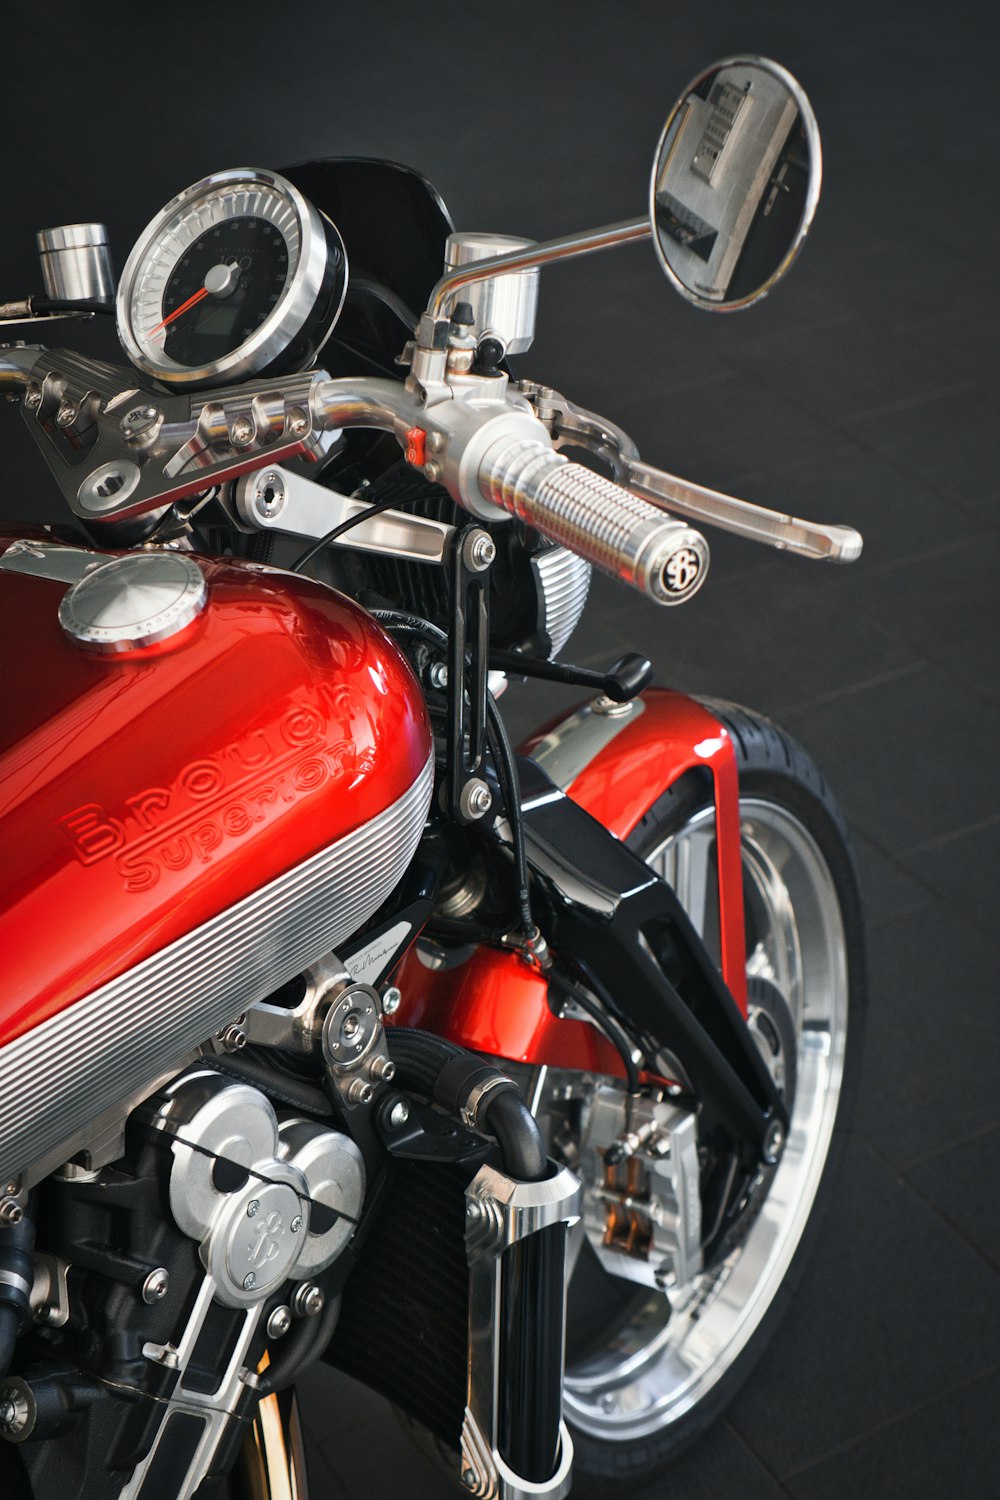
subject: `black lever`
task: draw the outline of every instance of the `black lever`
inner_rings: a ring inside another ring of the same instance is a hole
[[[652,681],[653,669],[649,660],[636,653],[628,653],[616,661],[605,672],[511,652],[491,650],[489,656],[490,668],[512,675],[518,675],[598,690],[614,702],[623,703],[630,701],[646,688]]]

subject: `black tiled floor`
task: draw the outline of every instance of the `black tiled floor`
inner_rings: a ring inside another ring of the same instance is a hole
[[[851,819],[889,852],[898,854],[945,836],[996,811],[995,761],[1000,749],[1000,704],[986,703],[963,684],[954,672],[938,666],[919,666],[834,700],[822,700],[786,713],[787,727],[800,736],[824,766]]]
[[[756,1376],[730,1409],[730,1422],[770,1471],[783,1480],[807,1464],[862,1438],[974,1374],[996,1367],[1000,1322],[995,1273],[933,1210],[906,1187],[865,1147],[857,1144],[849,1153],[808,1272]],[[950,1268],[948,1277],[941,1274],[942,1257]],[[878,1087],[869,1067],[868,1087]]]
[[[946,900],[950,908],[958,910],[983,932],[994,938],[998,933],[996,872],[1000,866],[1000,812],[996,812],[984,825],[934,841],[903,856],[903,864],[921,881]]]
[[[822,762],[851,820],[870,914],[871,1014],[858,1128],[812,1261],[776,1339],[728,1418],[643,1496],[825,1499],[1000,1494],[1000,1325],[998,918],[1000,695],[996,655],[1000,432],[996,337],[1000,330],[1000,120],[989,78],[1000,26],[981,0],[753,6],[722,0],[710,8],[642,0],[611,13],[593,0],[508,0],[501,11],[446,0],[422,19],[400,1],[315,12],[282,25],[253,0],[213,40],[219,72],[175,62],[169,114],[148,70],[165,37],[161,12],[131,8],[127,27],[65,5],[12,0],[4,10],[3,100],[10,117],[32,125],[4,137],[5,215],[0,301],[35,283],[32,232],[44,224],[94,218],[109,221],[118,267],[142,223],[183,184],[227,163],[358,153],[407,159],[435,180],[460,223],[544,236],[641,212],[653,142],[673,94],[705,59],[747,46],[785,61],[810,89],[824,134],[825,188],[813,235],[788,281],[757,308],[733,318],[705,317],[668,296],[645,246],[544,273],[538,338],[522,369],[623,423],[653,463],[798,515],[858,525],[868,544],[855,570],[822,569],[719,536],[707,590],[683,612],[657,611],[603,582],[568,654],[593,666],[635,648],[653,656],[662,681],[776,712]],[[325,1370],[305,1382],[304,1403],[317,1494],[439,1500],[454,1490],[407,1441],[380,1401]],[[0,407],[5,517],[60,516],[60,503],[13,411]],[[536,687],[504,701],[518,735],[575,697]]]
[[[1000,1205],[995,1189],[997,1154],[1000,1149],[1000,1124],[949,1150],[941,1152],[914,1165],[906,1173],[907,1180],[978,1248],[994,1267],[1000,1269]]]
[[[1000,1427],[995,1420],[1000,1401],[1000,1370],[972,1379],[930,1401],[917,1410],[785,1480],[785,1492],[800,1500],[883,1500],[890,1495],[913,1500],[939,1500],[942,1495],[969,1500],[995,1495],[1000,1467]]]
[[[939,395],[936,390],[900,408],[860,417],[844,423],[845,429],[873,451],[892,461],[905,473],[935,489],[946,498],[969,499],[995,490],[1000,453],[1000,429],[997,422],[996,395],[982,380],[978,387],[964,386]]]
[[[870,958],[872,995],[865,1058],[865,1087],[858,1115],[859,1128],[895,1166],[899,1168],[1000,1121],[1000,1091],[997,1087],[997,1015],[983,1000],[990,992],[1000,955],[1000,943],[972,926],[954,909],[940,900],[881,925],[873,942]]]

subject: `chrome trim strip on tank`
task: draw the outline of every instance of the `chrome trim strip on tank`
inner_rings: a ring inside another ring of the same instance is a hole
[[[0,1050],[0,1177],[7,1179],[25,1171],[33,1182],[64,1159],[59,1153],[97,1116],[155,1083],[216,1031],[350,936],[393,890],[410,862],[423,829],[431,797],[434,767],[432,755],[410,788],[384,812]]]
[[[70,584],[76,582],[110,559],[108,554],[78,547],[30,539],[19,539],[12,542],[0,557],[0,569]]]

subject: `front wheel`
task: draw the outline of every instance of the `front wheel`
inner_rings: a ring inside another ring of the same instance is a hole
[[[765,718],[726,704],[707,704],[731,735],[739,762],[742,857],[751,1025],[791,1109],[786,1149],[745,1228],[688,1287],[673,1289],[669,1298],[610,1272],[587,1243],[569,1287],[565,1414],[575,1439],[576,1493],[608,1493],[608,1481],[644,1478],[662,1467],[713,1422],[746,1378],[775,1328],[821,1213],[845,1130],[857,1075],[864,1001],[863,938],[858,887],[843,820],[820,772],[799,745]],[[718,949],[714,810],[704,784],[687,777],[661,797],[630,837],[630,845],[672,885],[711,951]]]

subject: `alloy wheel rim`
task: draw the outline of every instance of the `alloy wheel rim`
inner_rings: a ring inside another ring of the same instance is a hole
[[[663,1296],[651,1292],[603,1348],[568,1365],[565,1386],[565,1414],[578,1429],[602,1440],[629,1442],[666,1429],[697,1404],[731,1367],[762,1320],[784,1278],[808,1220],[830,1145],[841,1088],[847,1029],[847,976],[843,921],[832,875],[813,837],[790,811],[765,799],[745,797],[740,804],[749,975],[767,978],[781,990],[794,1018],[797,1038],[797,1083],[787,1143],[762,1207],[741,1243],[718,1266],[696,1278],[670,1311]],[[670,882],[701,932],[712,917],[714,810],[706,807],[647,856],[648,864]]]

